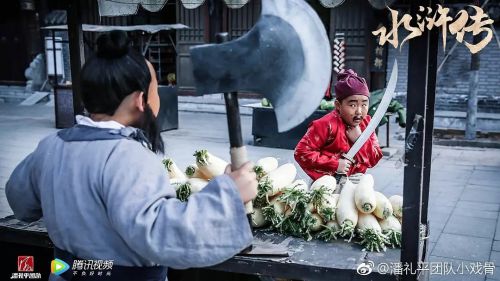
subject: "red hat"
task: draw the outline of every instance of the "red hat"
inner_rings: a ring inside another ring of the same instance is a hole
[[[336,99],[340,101],[349,96],[354,95],[364,95],[368,97],[370,96],[370,92],[369,92],[367,84],[364,78],[358,76],[352,69],[347,69],[349,70],[344,70],[337,75],[337,81],[335,85],[335,89]]]

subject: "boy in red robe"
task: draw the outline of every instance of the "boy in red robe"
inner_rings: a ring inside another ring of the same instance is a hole
[[[314,180],[324,175],[347,174],[348,176],[365,173],[367,169],[375,166],[382,157],[382,152],[374,132],[355,156],[353,163],[346,159],[342,158],[342,154],[347,153],[353,144],[365,129],[372,118],[367,114],[369,106],[369,91],[365,79],[357,75],[354,71],[349,69],[338,74],[338,80],[335,86],[335,110],[310,124],[307,132],[297,145],[294,153],[295,159],[304,171]]]

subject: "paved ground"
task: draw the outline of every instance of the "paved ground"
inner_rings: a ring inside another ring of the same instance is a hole
[[[452,263],[455,274],[439,275],[432,275],[430,280],[500,280],[500,268],[496,267],[494,276],[471,274],[463,266],[469,267],[472,262],[484,263],[490,261],[500,266],[500,223],[498,218],[500,210],[500,149],[488,149],[434,146],[433,155],[430,202],[430,261],[440,263]],[[39,105],[26,107],[0,103],[0,218],[12,214],[5,198],[4,186],[10,174],[18,162],[34,149],[41,138],[56,131],[54,128],[53,107]],[[163,133],[167,154],[175,159],[179,166],[183,167],[194,162],[192,154],[196,149],[205,148],[222,157],[228,158],[227,128],[225,115],[187,112],[180,112],[180,129]],[[377,189],[388,195],[402,194],[403,169],[398,167],[399,153],[391,158],[385,158],[370,172],[374,175]],[[293,152],[289,150],[256,147],[248,145],[250,159],[255,160],[265,156],[278,156],[281,162],[293,162]],[[242,126],[246,142],[251,144],[251,116],[242,116]],[[392,126],[391,146],[401,148],[402,142],[397,137],[402,131]],[[299,177],[306,177],[301,171]],[[380,133],[385,136],[383,128]],[[462,269],[465,274],[459,274]]]

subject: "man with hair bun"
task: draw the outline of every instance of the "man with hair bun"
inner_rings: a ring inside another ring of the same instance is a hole
[[[77,125],[60,131],[43,139],[35,150],[16,167],[6,185],[7,200],[17,219],[28,222],[36,221],[43,216],[49,236],[54,244],[56,258],[63,260],[71,267],[74,260],[113,260],[111,275],[73,276],[73,269],[59,275],[51,274],[50,280],[165,281],[168,267],[182,269],[192,267],[205,267],[220,263],[240,252],[251,244],[253,237],[247,218],[244,203],[251,201],[257,195],[257,180],[251,164],[247,163],[237,170],[226,169],[226,174],[213,178],[203,190],[191,196],[188,202],[178,200],[160,158],[164,148],[155,119],[160,108],[155,72],[151,64],[130,46],[129,40],[124,32],[114,31],[100,36],[97,42],[97,52],[84,65],[81,75],[82,100],[89,116],[76,116]]]
[[[353,163],[346,159],[342,158],[342,154],[347,153],[351,147],[367,126],[371,119],[368,114],[370,92],[364,78],[357,75],[353,70],[349,69],[338,74],[337,81],[335,85],[335,110],[310,124],[307,132],[299,142],[295,149],[294,157],[303,170],[314,180],[324,175],[346,174],[353,179],[357,178],[369,168],[374,167],[382,157],[382,152],[374,132],[355,156]]]

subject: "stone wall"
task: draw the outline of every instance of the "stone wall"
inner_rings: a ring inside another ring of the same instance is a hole
[[[468,48],[462,43],[458,43],[454,50],[444,63],[438,74],[436,101],[436,110],[466,111],[469,86],[469,71],[471,58],[471,54]],[[478,112],[500,113],[500,48],[494,35],[490,42],[484,49],[480,51],[480,72],[478,96]],[[408,40],[400,49],[396,49],[389,45],[388,62],[388,72],[392,69],[393,62],[396,57],[398,61],[399,79],[396,91],[399,92],[399,100],[404,101],[406,90],[408,74]],[[439,37],[438,62],[438,66],[440,66],[445,56],[440,33]],[[446,52],[449,53],[456,41],[455,37],[448,34],[446,46]],[[464,36],[467,43],[472,41],[471,36]],[[407,34],[401,32],[399,43]],[[496,33],[500,35],[500,27],[496,26]]]

